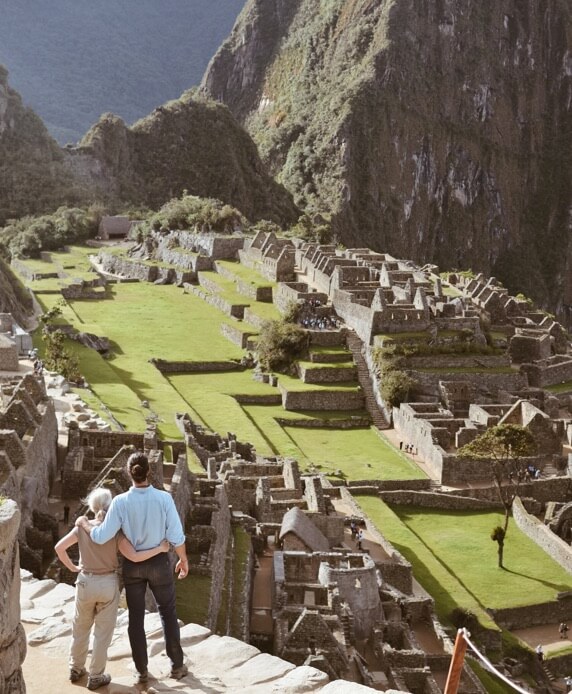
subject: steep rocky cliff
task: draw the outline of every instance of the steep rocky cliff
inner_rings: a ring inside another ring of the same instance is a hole
[[[230,36],[213,59],[203,79],[202,90],[227,104],[252,134],[266,163],[302,206],[333,210],[337,236],[347,244],[369,246],[421,261],[433,261],[445,267],[470,267],[500,276],[512,290],[524,291],[558,310],[572,303],[572,282],[565,282],[568,266],[572,269],[570,233],[572,226],[572,6],[564,0],[481,0],[249,0]]]
[[[202,197],[215,197],[235,206],[250,220],[264,218],[282,222],[292,222],[298,214],[290,194],[267,174],[252,140],[225,106],[203,98],[195,98],[189,91],[179,99],[159,107],[148,116],[129,127],[117,116],[105,114],[85,136],[77,148],[66,148],[66,164],[77,180],[81,180],[83,185],[98,190],[101,197],[141,204],[156,208],[172,197],[181,195],[184,191]]]
[[[20,97],[8,84],[8,74],[5,68],[0,65],[0,225],[10,218],[52,209],[63,202],[75,202],[79,197],[69,174],[63,166],[63,157],[58,146],[48,133],[40,118],[30,109],[24,106]]]

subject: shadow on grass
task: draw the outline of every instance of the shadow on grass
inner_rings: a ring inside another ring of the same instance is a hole
[[[569,591],[570,587],[566,585],[554,583],[531,575],[530,574],[526,574],[510,569],[503,565],[502,569],[508,573],[520,576],[531,581],[535,582],[540,583],[558,592],[564,592]]]

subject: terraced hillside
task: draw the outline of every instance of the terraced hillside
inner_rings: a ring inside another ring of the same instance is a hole
[[[73,247],[68,253],[52,254],[51,261],[22,261],[38,277],[30,284],[45,311],[59,303],[62,307],[61,324],[110,339],[112,348],[107,358],[70,340],[69,345],[79,358],[81,371],[89,384],[92,402],[103,411],[106,407],[126,430],[142,431],[150,419],[156,420],[163,438],[181,438],[175,423],[175,412],[188,412],[195,420],[224,435],[229,429],[242,440],[252,442],[261,454],[290,456],[299,460],[302,467],[323,471],[333,476],[353,480],[422,478],[424,474],[373,427],[366,411],[351,354],[341,339],[334,347],[312,346],[307,357],[297,365],[301,377],[277,375],[268,383],[253,379],[253,370],[239,365],[264,321],[279,318],[280,312],[272,301],[252,299],[253,289],[272,290],[276,284],[236,262],[217,261],[213,270],[198,271],[198,283],[181,286],[143,282],[109,282],[100,298],[62,300],[60,288],[77,276],[84,279],[95,276],[87,270],[88,248]],[[331,372],[327,382],[314,383],[311,375],[318,370]],[[161,360],[165,364],[182,364],[179,374],[169,366],[159,368],[149,360]],[[162,271],[184,272],[183,267],[159,262]],[[148,270],[155,262],[129,260]],[[40,277],[64,269],[67,277]],[[127,260],[123,250],[115,248],[113,254]]]

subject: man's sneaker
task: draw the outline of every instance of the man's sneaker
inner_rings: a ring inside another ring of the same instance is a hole
[[[78,681],[87,674],[87,672],[85,668],[71,668],[70,671],[69,676],[69,680],[72,682],[76,682]]]
[[[188,674],[188,670],[187,666],[183,664],[179,667],[171,669],[170,677],[174,679],[179,680],[186,676]]]
[[[145,684],[148,682],[149,676],[148,671],[143,671],[145,672],[137,672],[135,677],[137,685],[138,684]]]
[[[87,689],[91,690],[95,690],[103,686],[110,684],[111,680],[111,676],[108,674],[100,674],[102,675],[89,676],[87,685]]]

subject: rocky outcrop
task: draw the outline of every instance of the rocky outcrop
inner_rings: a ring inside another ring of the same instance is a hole
[[[0,691],[12,694],[24,694],[26,690],[23,679],[21,667],[26,653],[26,638],[20,620],[20,575],[18,545],[17,539],[20,523],[20,514],[17,504],[9,499],[0,499],[0,593],[2,597],[2,608],[0,612]]]
[[[187,624],[181,628],[181,642],[190,673],[177,683],[176,690],[182,692],[205,692],[235,694],[246,691],[252,694],[289,694],[319,692],[323,694],[365,694],[375,691],[368,687],[347,681],[328,682],[328,675],[313,667],[305,666],[298,667],[275,656],[261,652],[253,646],[233,638],[211,634],[210,629],[194,624]],[[37,581],[24,572],[22,586],[22,621],[29,625],[28,638],[30,657],[38,667],[43,658],[49,658],[53,687],[55,692],[58,675],[62,680],[67,673],[67,659],[74,608],[74,590],[71,586],[49,580]],[[108,670],[112,675],[112,682],[106,690],[110,694],[118,694],[132,689],[133,675],[126,674],[126,666],[132,659],[127,634],[127,611],[120,608],[116,628],[108,654]],[[170,664],[164,651],[161,622],[157,613],[147,613],[145,619],[145,629],[148,641],[149,665],[153,692],[173,692],[173,681],[169,679]],[[25,666],[25,675],[38,679],[37,674]]]
[[[250,220],[265,218],[283,223],[293,221],[298,215],[289,193],[268,175],[248,134],[236,121],[226,107],[203,98],[197,98],[187,91],[180,99],[161,106],[148,116],[128,128],[120,118],[106,113],[81,141],[79,147],[66,149],[66,159],[69,169],[82,184],[96,190],[103,198],[127,201],[156,208],[171,198],[187,192],[200,197],[215,197],[238,208]]]
[[[310,0],[249,0],[229,38],[211,62],[202,82],[203,91],[225,102],[251,131],[264,159],[302,207],[333,211],[336,234],[347,246],[366,246],[448,268],[469,267],[499,276],[511,290],[524,292],[560,311],[572,303],[572,247],[569,243],[569,212],[572,201],[571,129],[572,125],[572,59],[570,6],[560,0],[490,2],[407,0],[333,0],[327,8]]]

